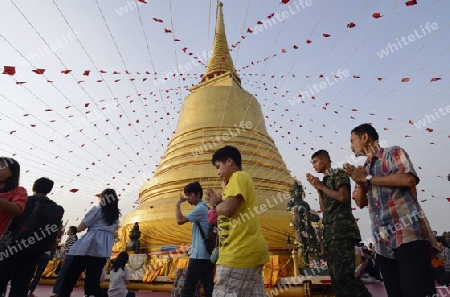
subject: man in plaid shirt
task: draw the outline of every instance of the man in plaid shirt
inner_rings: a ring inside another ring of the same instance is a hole
[[[369,124],[363,124],[351,130],[351,148],[355,156],[367,156],[366,166],[355,166],[348,164],[344,164],[344,171],[357,183],[353,196],[357,205],[361,208],[368,206],[372,224],[372,230],[375,241],[377,255],[376,260],[382,274],[387,292],[389,297],[395,296],[412,297],[437,296],[432,273],[430,250],[432,245],[437,247],[435,238],[431,236],[431,229],[423,211],[417,199],[416,184],[420,181],[407,153],[401,148],[397,146],[382,148],[378,145],[379,136],[375,129]]]

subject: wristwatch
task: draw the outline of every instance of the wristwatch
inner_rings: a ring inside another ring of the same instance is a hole
[[[367,175],[366,177],[366,181],[368,185],[371,185],[371,181],[373,177],[372,175]]]

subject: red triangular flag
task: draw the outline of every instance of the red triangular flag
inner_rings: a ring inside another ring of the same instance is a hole
[[[376,12],[377,13],[373,13],[372,17],[373,15],[373,18],[381,18],[382,17],[380,13]]]
[[[13,66],[4,66],[4,70],[3,74],[7,74],[12,76],[13,75],[16,73],[15,67]]]
[[[31,71],[33,71],[33,72],[39,75],[40,75],[44,74],[45,70],[46,69],[36,69]]]

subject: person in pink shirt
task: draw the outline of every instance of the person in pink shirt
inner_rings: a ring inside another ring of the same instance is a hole
[[[0,157],[0,236],[2,236],[6,231],[13,217],[20,215],[24,210],[28,195],[26,189],[20,186],[19,187],[20,170],[20,166],[18,162],[12,158]]]
[[[9,236],[4,236],[13,218],[21,214],[24,210],[28,195],[25,188],[19,186],[20,170],[20,165],[15,159],[4,157],[0,157],[0,251],[6,247]],[[7,288],[0,288],[0,294],[2,297]]]

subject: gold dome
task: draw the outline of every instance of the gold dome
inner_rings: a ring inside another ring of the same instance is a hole
[[[273,139],[268,135],[260,105],[253,95],[242,89],[229,54],[223,59],[223,49],[228,47],[223,23],[222,6],[220,2],[218,9],[217,23],[213,53],[201,83],[191,89],[191,94],[184,99],[175,133],[169,144],[153,177],[141,187],[139,197],[140,205],[123,219],[120,234],[120,242],[115,246],[115,250],[123,249],[128,239],[128,235],[135,222],[139,222],[141,233],[141,246],[150,246],[191,243],[191,224],[177,225],[175,217],[175,205],[186,184],[198,180],[204,189],[212,188],[217,192],[221,192],[221,182],[211,161],[212,155],[216,150],[226,145],[232,145],[238,148],[242,155],[243,170],[247,171],[253,179],[259,204],[259,211],[255,210],[254,215],[260,215],[263,232],[269,245],[273,247],[281,247],[286,245],[285,239],[290,230],[289,224],[290,213],[285,210],[286,204],[290,200],[289,191],[293,186],[293,180],[274,143]],[[194,208],[184,203],[181,210],[185,214]]]

